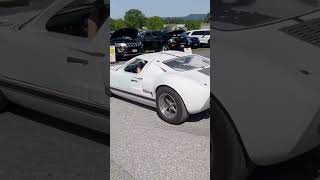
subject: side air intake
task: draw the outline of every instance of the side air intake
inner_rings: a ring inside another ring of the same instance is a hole
[[[280,30],[294,37],[309,43],[314,45],[318,47],[320,47],[320,18],[315,19],[309,20],[308,20],[295,25],[283,28]]]

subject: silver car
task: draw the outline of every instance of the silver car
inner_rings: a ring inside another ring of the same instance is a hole
[[[56,117],[69,120],[81,125],[106,133],[109,125],[109,101],[105,90],[108,84],[108,72],[106,59],[107,55],[107,43],[106,39],[108,32],[106,17],[101,15],[110,13],[101,11],[108,10],[109,1],[89,0],[57,0],[38,5],[36,0],[25,7],[17,7],[15,13],[5,12],[5,16],[1,16],[0,23],[0,111],[4,111],[8,102],[12,102]],[[89,18],[94,16],[100,21],[93,21]]]

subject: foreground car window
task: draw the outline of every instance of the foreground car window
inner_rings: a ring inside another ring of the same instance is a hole
[[[210,63],[208,60],[196,55],[191,55],[189,56],[181,57],[163,62],[164,64],[177,71],[186,71],[201,68],[208,66]]]
[[[82,37],[94,38],[99,29],[105,21],[107,17],[107,5],[101,0],[77,0],[72,2],[72,3],[65,7],[49,20],[47,27],[48,31]]]
[[[42,10],[48,7],[54,0],[24,0],[26,1],[18,0],[8,0],[4,1],[0,0],[0,11],[1,15],[11,15],[22,12],[28,12]]]
[[[220,30],[238,30],[246,28],[256,27],[262,25],[266,25],[270,23],[278,21],[283,19],[302,15],[313,11],[320,10],[320,0],[267,0],[269,1],[261,0],[250,1],[242,0],[232,0],[230,3],[230,0],[220,0],[214,5],[213,14],[213,28]]]

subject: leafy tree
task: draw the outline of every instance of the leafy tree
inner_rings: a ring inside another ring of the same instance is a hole
[[[201,25],[201,21],[191,20],[187,20],[185,26],[186,24],[186,28],[189,30],[200,29]]]
[[[171,17],[173,18],[165,18],[165,23],[168,24],[184,24],[185,22],[183,18],[175,17]]]
[[[166,25],[164,28],[165,31],[171,31],[173,28],[173,26],[171,25]]]
[[[163,21],[160,17],[156,16],[152,17],[151,17],[147,19],[146,25],[147,29],[152,30],[163,30],[164,26],[164,22]]]
[[[204,21],[205,23],[209,23],[210,21],[210,13],[208,13],[204,19]]]
[[[111,19],[111,31],[114,31],[120,29],[125,28],[127,27],[125,21],[122,19]]]
[[[140,10],[136,9],[130,9],[125,13],[124,20],[127,27],[132,28],[141,29],[143,27],[146,20],[146,18],[145,16]]]

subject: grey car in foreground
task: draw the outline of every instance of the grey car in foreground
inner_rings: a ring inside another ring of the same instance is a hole
[[[0,18],[0,111],[4,111],[8,102],[12,102],[59,118],[69,120],[73,122],[102,132],[107,133],[109,124],[109,117],[108,98],[105,90],[108,83],[108,78],[106,56],[106,48],[107,46],[105,38],[108,34],[106,17],[100,16],[102,14],[108,14],[106,6],[108,5],[108,1],[90,0],[57,0],[40,7],[33,4],[38,8],[26,7],[26,11],[20,11],[17,13],[8,13]],[[96,24],[90,26],[91,16],[96,16],[99,21],[93,22]]]
[[[246,179],[255,165],[270,165],[288,160],[311,150],[320,145],[320,64],[319,60],[320,54],[320,21],[319,2],[287,0],[279,1],[274,0],[268,1],[259,0],[253,1],[238,1],[222,0],[213,5],[213,20],[212,27],[215,38],[213,42],[214,48],[213,78],[212,105],[213,116],[212,127],[212,166],[215,178],[221,180],[237,180]]]

